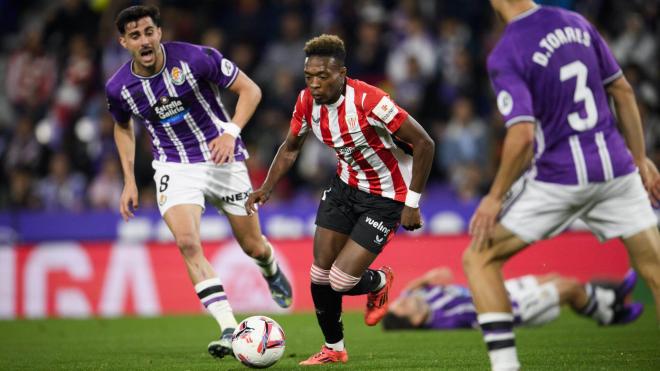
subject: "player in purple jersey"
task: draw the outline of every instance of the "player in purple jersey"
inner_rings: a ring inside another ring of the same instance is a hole
[[[290,306],[292,298],[291,286],[278,265],[271,245],[262,234],[257,215],[245,213],[244,203],[252,189],[244,161],[248,156],[239,134],[256,109],[261,97],[260,88],[232,62],[210,47],[174,42],[161,43],[160,15],[157,8],[149,6],[132,6],[121,11],[116,20],[120,44],[131,53],[132,59],[119,69],[107,82],[106,89],[109,109],[115,121],[115,139],[123,169],[125,184],[120,203],[120,213],[127,221],[138,206],[138,193],[134,176],[135,141],[133,127],[133,118],[143,123],[152,139],[158,205],[162,216],[174,236],[199,299],[216,320],[222,331],[220,339],[209,344],[208,350],[211,355],[221,358],[231,353],[231,336],[237,324],[220,279],[204,255],[200,237],[200,222],[206,199],[225,213],[235,236],[243,250],[255,260],[267,282],[274,300],[282,307]],[[218,95],[221,88],[239,95],[234,116],[229,118]]]
[[[620,296],[625,297],[631,293],[636,283],[637,277],[635,271],[631,269],[620,284],[597,282],[583,284],[574,279],[555,274],[549,274],[537,276],[528,275],[506,280],[505,286],[512,304],[515,325],[526,326],[534,326],[547,323],[557,318],[562,305],[568,305],[579,314],[588,316],[602,325],[611,324],[606,322],[608,311],[608,307],[598,307],[595,297],[601,295],[614,295],[613,291],[618,290]],[[478,327],[476,310],[472,302],[472,297],[468,288],[453,283],[453,274],[448,267],[440,267],[431,270],[424,275],[410,282],[395,301],[391,304],[382,322],[384,330],[426,329],[445,330]],[[630,303],[631,314],[616,324],[628,323],[637,319],[643,311],[643,303]],[[590,313],[582,313],[581,308],[591,305]]]
[[[650,286],[654,296],[657,315],[660,320],[660,236],[655,215],[648,198],[657,195],[652,188],[656,178],[646,160],[641,121],[633,91],[602,38],[584,18],[573,12],[551,7],[541,7],[528,0],[491,0],[492,7],[508,24],[500,40],[488,58],[489,75],[496,94],[498,108],[508,128],[499,169],[489,192],[482,200],[470,223],[471,243],[463,256],[463,264],[470,286],[493,370],[516,370],[520,368],[515,347],[511,307],[501,275],[501,267],[509,258],[535,241],[559,234],[575,220],[581,218],[600,239],[621,238],[628,250],[633,265]],[[619,296],[597,298],[599,306],[610,306],[612,322],[627,317],[632,309]],[[513,183],[528,168],[522,191],[503,212],[503,198]],[[618,121],[608,106],[608,96],[612,97],[618,114]]]

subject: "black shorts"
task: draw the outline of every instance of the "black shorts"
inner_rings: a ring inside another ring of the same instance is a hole
[[[316,225],[347,235],[353,240],[371,252],[378,254],[394,235],[400,223],[401,214],[404,204],[391,199],[367,193],[356,188],[351,187],[342,181],[338,177],[334,177],[329,186],[324,190],[317,213]]]

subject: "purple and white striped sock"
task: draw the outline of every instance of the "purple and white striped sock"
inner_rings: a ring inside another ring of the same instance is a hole
[[[478,315],[478,322],[482,330],[484,341],[486,343],[491,363],[491,367],[493,371],[516,371],[520,368],[515,345],[515,337],[513,331],[514,316],[510,313],[494,312],[484,313]]]
[[[199,282],[195,286],[195,290],[201,302],[216,320],[223,331],[225,328],[233,328],[237,327],[237,322],[234,316],[220,279],[216,277]]]

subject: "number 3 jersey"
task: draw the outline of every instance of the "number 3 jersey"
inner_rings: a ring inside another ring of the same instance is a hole
[[[219,88],[229,88],[239,74],[239,69],[229,60],[213,48],[178,42],[169,42],[161,44],[164,57],[164,64],[161,70],[154,75],[147,77],[138,76],[132,72],[132,61],[127,62],[106,82],[106,92],[109,110],[116,122],[125,123],[133,116],[143,123],[151,136],[153,159],[164,162],[187,163],[213,163],[209,143],[223,132],[223,127],[229,119],[220,99]],[[248,154],[240,137],[236,139],[234,156],[237,161],[245,160]]]
[[[606,44],[591,24],[578,14],[558,8],[537,6],[514,19],[507,26],[500,40],[488,58],[488,71],[496,96],[498,109],[503,116],[507,127],[522,122],[536,122],[536,127],[534,164],[528,175],[539,181],[571,185],[606,181],[632,172],[636,169],[624,140],[617,128],[616,120],[609,107],[605,86],[623,75],[621,70]]]

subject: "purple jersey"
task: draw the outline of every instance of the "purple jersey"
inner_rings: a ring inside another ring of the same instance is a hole
[[[132,61],[127,62],[106,82],[106,92],[109,110],[116,122],[125,123],[133,116],[143,123],[151,136],[153,157],[157,160],[165,162],[190,163],[213,162],[208,143],[221,134],[229,118],[220,99],[219,88],[228,88],[238,76],[239,70],[233,63],[213,48],[178,42],[168,42],[161,45],[164,56],[164,67],[153,76],[142,77],[132,73]],[[236,141],[234,155],[236,161],[245,160],[248,155],[240,136]]]
[[[450,284],[451,285],[426,285],[409,292],[403,292],[401,296],[406,296],[413,295],[422,297],[429,307],[429,314],[426,321],[421,327],[432,329],[445,329],[478,328],[477,313],[472,301],[472,297],[470,291],[463,286]],[[512,300],[512,304],[514,316],[514,323],[519,324],[521,320],[516,300]]]
[[[621,70],[604,41],[594,28],[579,14],[558,8],[538,6],[520,15],[508,24],[501,39],[488,58],[488,72],[497,97],[497,105],[508,127],[520,122],[536,122],[535,158],[531,176],[540,181],[572,185],[606,181],[632,172],[636,169],[624,140],[618,131],[615,118],[609,108],[605,86],[622,75]]]

